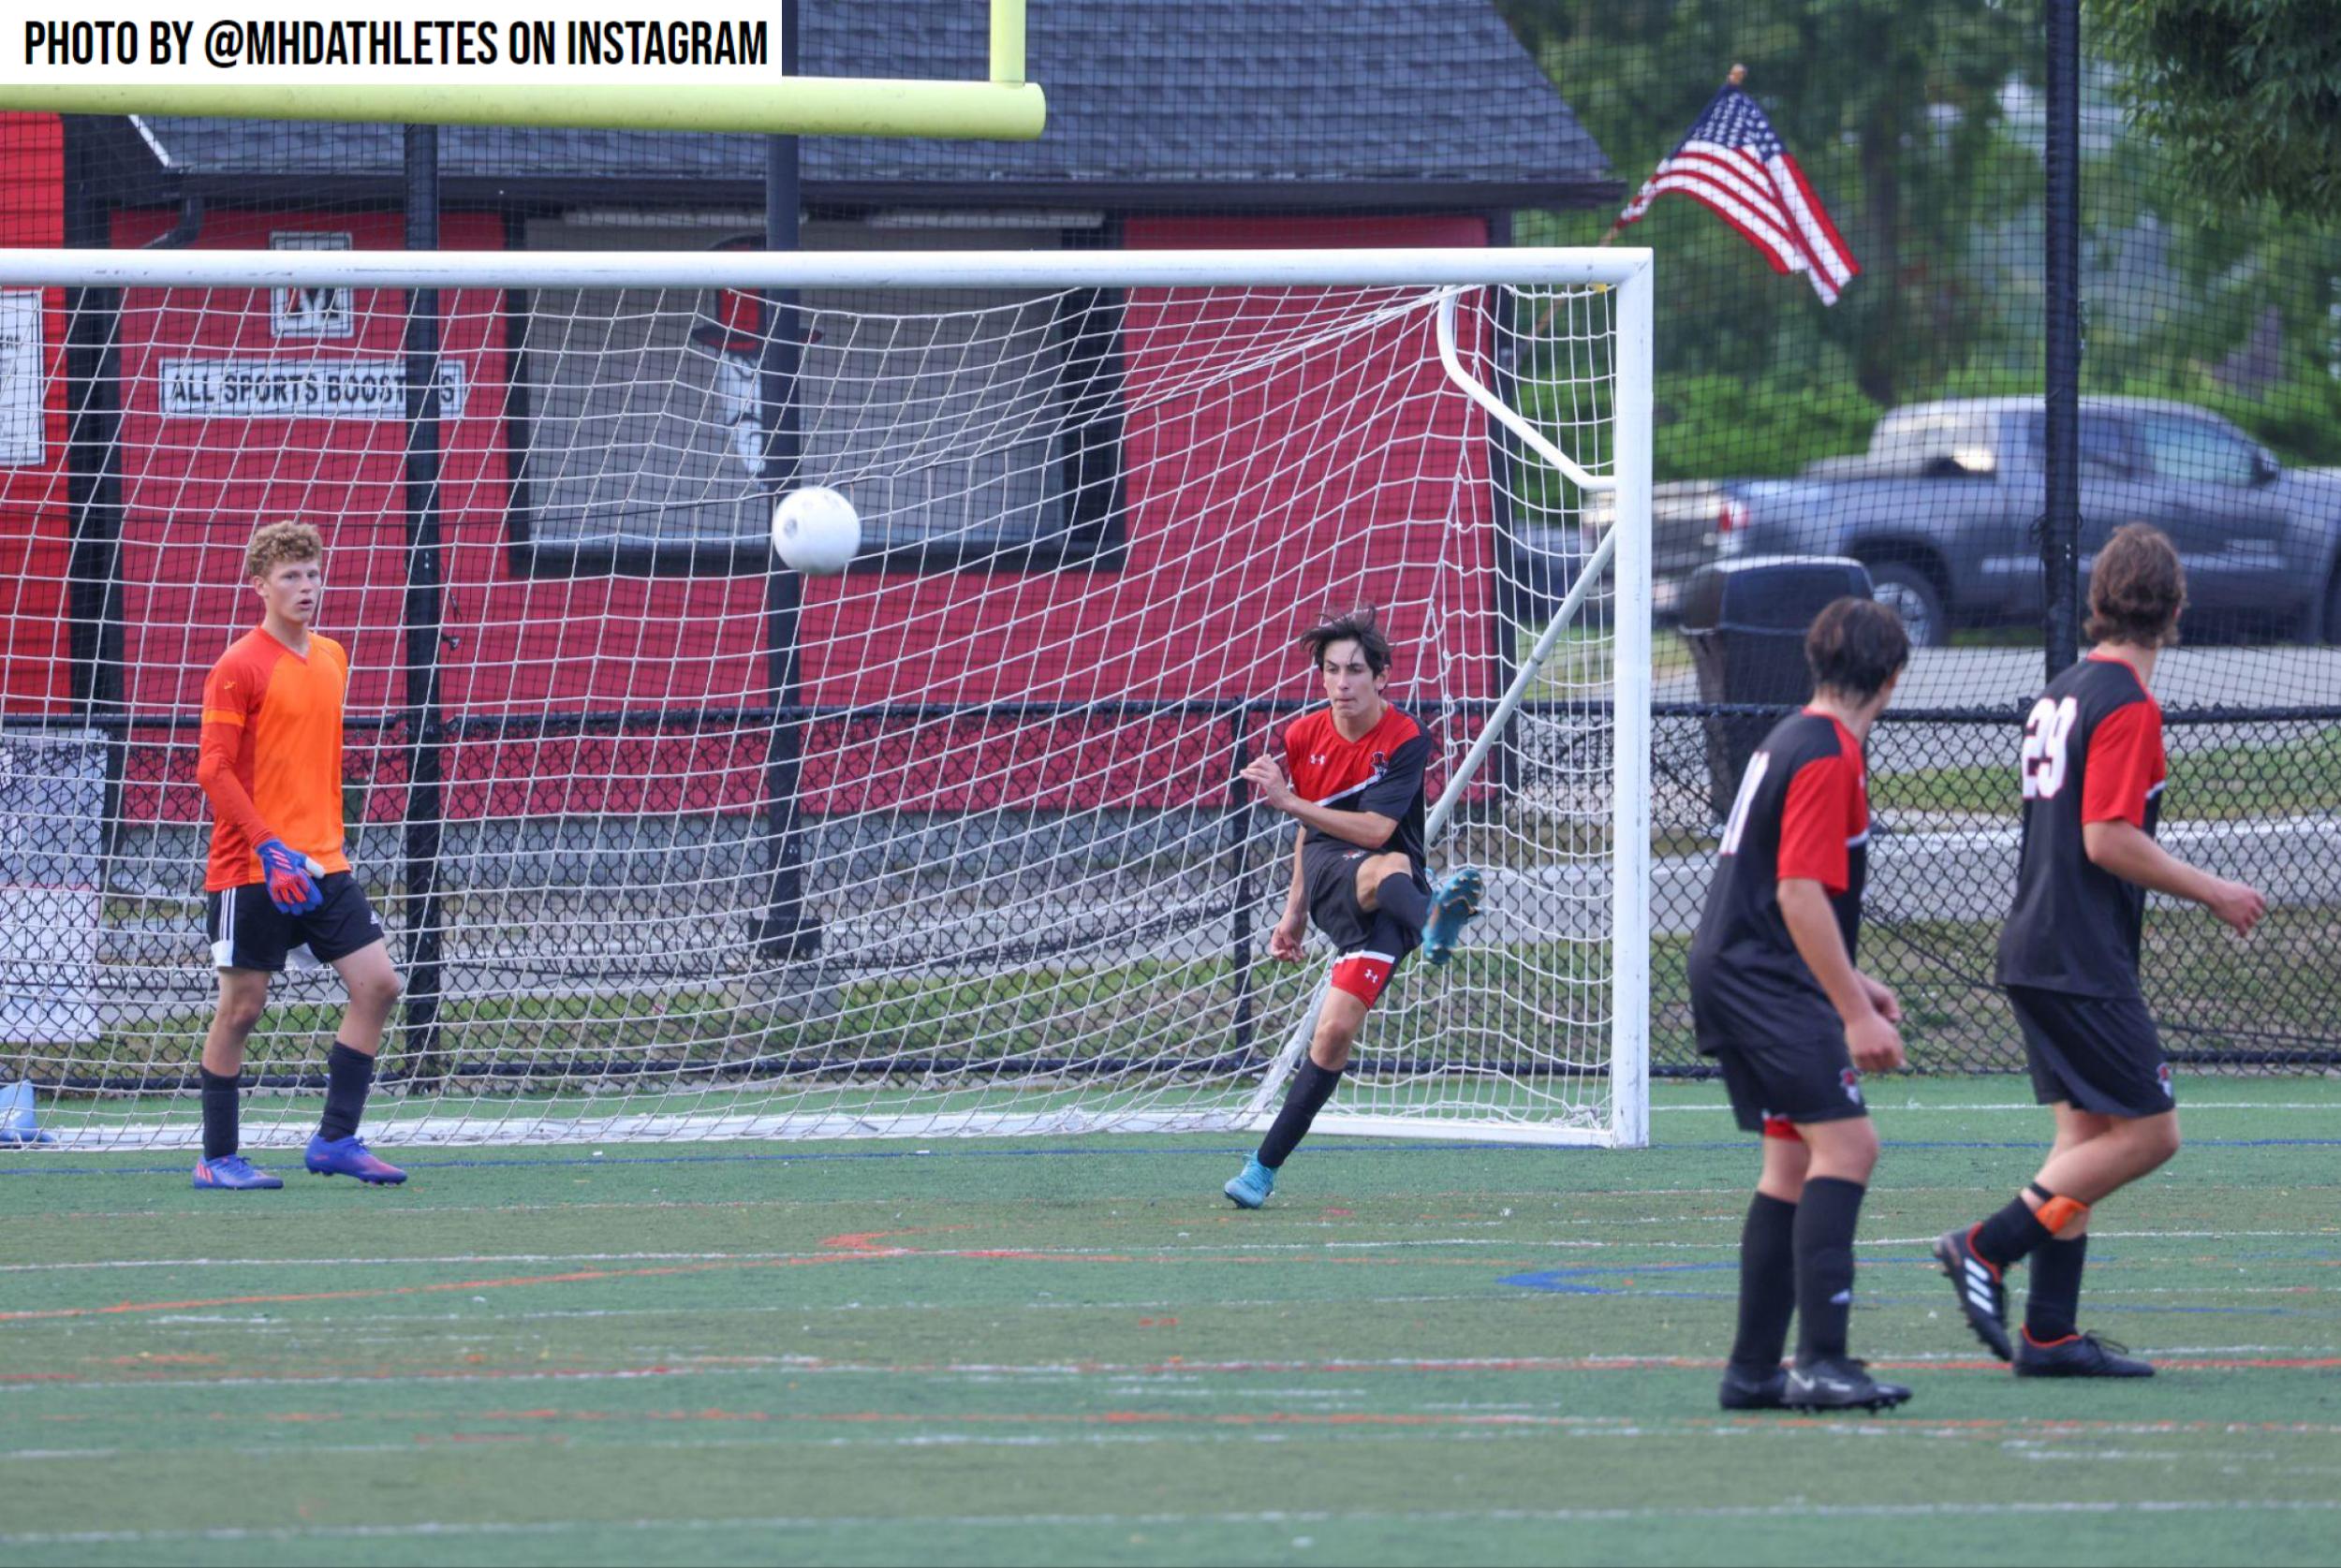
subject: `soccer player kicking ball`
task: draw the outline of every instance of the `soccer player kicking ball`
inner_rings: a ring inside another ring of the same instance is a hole
[[[1889,1408],[1908,1399],[1908,1387],[1877,1381],[1847,1352],[1858,1215],[1879,1148],[1860,1091],[1860,1073],[1904,1066],[1893,992],[1854,967],[1870,826],[1862,748],[1907,659],[1907,637],[1893,611],[1865,599],[1841,598],[1824,608],[1807,631],[1804,652],[1816,684],[1811,704],[1774,726],[1747,762],[1687,963],[1699,1049],[1717,1059],[1739,1126],[1761,1136],[1761,1170],[1743,1230],[1738,1331],[1718,1396],[1730,1410]],[[1784,1372],[1781,1358],[1792,1315],[1800,1326],[1794,1365]]]
[[[2181,1145],[2171,1075],[2137,977],[2144,894],[2149,888],[2201,903],[2241,934],[2248,934],[2265,912],[2265,899],[2251,887],[2213,876],[2175,859],[2154,842],[2166,769],[2159,708],[2148,688],[2160,649],[2172,643],[2185,597],[2182,565],[2168,537],[2147,525],[2126,524],[2097,555],[2089,588],[2091,652],[2050,683],[2028,714],[2021,752],[2023,835],[2015,899],[1999,945],[1997,971],[2024,1035],[2037,1098],[2054,1115],[2054,1147],[2032,1183],[1983,1223],[1948,1232],[1933,1245],[1976,1336],[2021,1377],[2149,1377],[2153,1366],[2076,1326],[2091,1207],[2170,1160]],[[2024,1325],[2011,1345],[2005,1312],[2005,1270],[2027,1256],[2032,1260]]]
[[[220,981],[220,1002],[204,1044],[200,1067],[203,1150],[192,1180],[198,1190],[279,1189],[282,1180],[257,1169],[239,1154],[238,1111],[243,1049],[290,948],[302,944],[342,975],[349,1003],[328,1060],[328,1090],[322,1122],[305,1150],[306,1169],[381,1184],[404,1182],[405,1173],[375,1156],[356,1135],[389,1013],[403,986],[383,945],[381,928],[344,857],[341,774],[346,654],[339,643],[309,630],[321,593],[321,540],[312,525],[280,521],[258,529],[246,548],[245,573],[264,609],[263,623],[233,643],[209,673],[203,687],[199,776],[215,818],[206,878],[208,932]]]
[[[1320,675],[1328,704],[1295,720],[1285,731],[1283,764],[1271,755],[1253,760],[1241,774],[1262,803],[1297,819],[1293,869],[1285,911],[1270,937],[1269,953],[1279,961],[1300,962],[1310,921],[1332,941],[1337,953],[1309,1050],[1288,1086],[1285,1102],[1254,1158],[1222,1190],[1238,1207],[1259,1209],[1274,1191],[1274,1177],[1334,1091],[1366,1015],[1406,954],[1420,944],[1434,965],[1449,961],[1462,929],[1476,913],[1483,881],[1476,868],[1459,868],[1432,891],[1426,875],[1424,783],[1431,740],[1416,723],[1382,697],[1392,652],[1372,608],[1362,608],[1312,628],[1300,638]]]

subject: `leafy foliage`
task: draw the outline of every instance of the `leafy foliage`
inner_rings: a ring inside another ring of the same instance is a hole
[[[2214,206],[2264,198],[2290,216],[2327,221],[2341,217],[2341,20],[2331,0],[2099,0],[2092,19],[2110,54],[2130,67],[2126,96],[2139,124],[2170,151],[2172,165]]]
[[[2036,0],[1499,0],[1495,3],[1630,186],[1670,149],[1735,61],[1828,205],[1863,270],[1834,309],[1822,307],[1801,280],[1780,278],[1715,216],[1686,198],[1661,199],[1623,239],[1658,254],[1656,476],[1662,479],[1790,474],[1817,457],[1861,450],[1878,414],[1925,398],[2040,391],[2043,24]],[[2293,463],[2341,463],[2341,221],[2328,200],[2341,149],[2341,30],[2332,0],[2094,0],[2083,22],[2083,392],[2166,397],[2219,411]],[[1591,244],[1614,212],[1522,213],[1514,234],[1523,242]],[[2246,147],[2285,165],[2286,192],[2216,173],[2217,159]],[[2224,74],[2179,81],[2179,66],[2216,49]],[[2158,68],[2138,63],[2137,37],[2170,39]]]

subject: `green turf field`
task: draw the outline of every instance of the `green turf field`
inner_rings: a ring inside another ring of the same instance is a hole
[[[1866,1217],[1855,1347],[1917,1386],[1903,1414],[1843,1421],[1719,1414],[1712,1392],[1731,1324],[1732,1254],[1755,1156],[1706,1086],[1660,1088],[1654,1150],[1623,1154],[1319,1140],[1302,1150],[1268,1211],[1239,1215],[1216,1194],[1244,1150],[1237,1138],[417,1151],[408,1188],[375,1192],[292,1174],[283,1194],[195,1194],[182,1155],[0,1154],[0,1550],[10,1562],[1407,1562],[2332,1561],[2341,1528],[2341,1081],[2188,1081],[2188,1149],[2167,1173],[2101,1209],[2083,1319],[2161,1362],[2160,1378],[2127,1385],[2017,1384],[1970,1342],[1923,1251],[1934,1231],[1998,1203],[2028,1172],[2045,1123],[2013,1078],[1873,1082],[1887,1152]]]

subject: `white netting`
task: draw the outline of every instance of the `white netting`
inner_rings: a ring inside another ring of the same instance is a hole
[[[791,311],[743,293],[676,286],[451,288],[439,292],[436,430],[406,418],[408,293],[180,286],[47,291],[46,462],[0,593],[10,652],[0,843],[0,1080],[32,1079],[44,1126],[72,1141],[191,1141],[195,1065],[213,993],[199,884],[211,814],[193,776],[203,673],[257,615],[239,564],[256,522],[299,517],[324,531],[328,592],[318,626],[351,652],[346,779],[350,857],[407,980],[369,1118],[383,1141],[1231,1126],[1260,1100],[1331,958],[1319,937],[1298,969],[1265,956],[1289,866],[1290,821],[1244,803],[1233,775],[1319,694],[1292,637],[1327,608],[1378,604],[1398,652],[1388,694],[1434,733],[1436,799],[1597,537],[1576,490],[1499,429],[1440,367],[1436,307],[1456,293],[1460,359],[1589,469],[1612,462],[1617,294],[1597,287],[954,287],[806,288]],[[1489,868],[1487,911],[1450,969],[1409,963],[1377,1010],[1327,1123],[1601,1140],[1612,1136],[1612,597],[1603,590],[1562,637],[1432,856]],[[306,1136],[342,992],[333,975],[294,966],[247,1054],[248,1142]],[[863,518],[866,570],[804,580],[767,564],[774,497],[809,481],[841,489]]]

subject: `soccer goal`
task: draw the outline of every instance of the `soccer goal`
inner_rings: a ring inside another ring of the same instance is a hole
[[[0,598],[9,670],[0,753],[0,1080],[65,1147],[193,1142],[196,1062],[213,992],[200,888],[211,813],[193,775],[201,678],[258,613],[239,570],[258,523],[305,519],[325,535],[324,632],[349,650],[345,799],[348,854],[405,979],[367,1126],[379,1143],[982,1135],[1244,1128],[1263,1123],[1305,1038],[1332,954],[1273,962],[1265,945],[1288,886],[1292,823],[1249,799],[1236,774],[1322,696],[1293,637],[1325,609],[1376,604],[1397,652],[1386,694],[1433,733],[1433,865],[1485,868],[1486,905],[1450,966],[1407,965],[1377,1006],[1322,1131],[1632,1146],[1646,1140],[1651,304],[1648,253],[1623,249],[824,254],[261,250],[1,253],[12,535]],[[306,1136],[342,990],[297,950],[248,1053],[247,1144]],[[853,569],[817,579],[784,570],[770,547],[774,504],[812,483],[847,494],[864,531]]]

